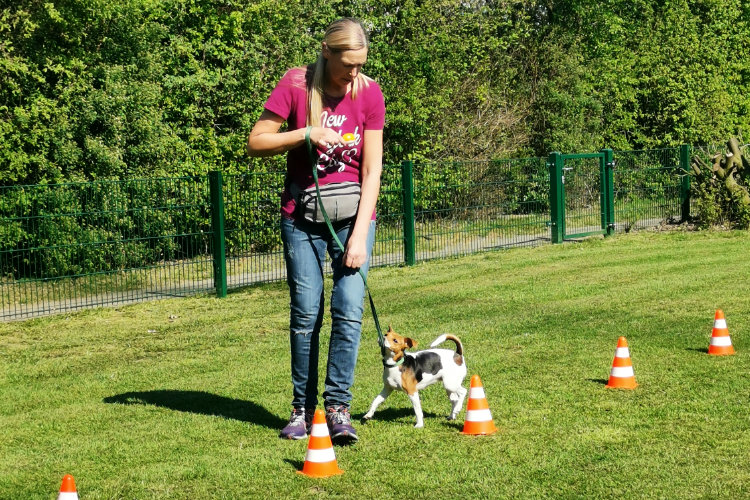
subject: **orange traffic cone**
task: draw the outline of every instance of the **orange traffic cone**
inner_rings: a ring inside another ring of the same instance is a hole
[[[305,461],[302,471],[298,471],[298,473],[317,478],[323,478],[341,474],[345,472],[338,467],[325,418],[325,412],[321,409],[317,409],[315,412],[310,433]]]
[[[471,435],[487,435],[495,433],[497,430],[493,421],[492,417],[481,381],[479,375],[473,375],[470,384],[469,398],[467,404],[466,416],[462,434]]]
[[[731,355],[735,353],[728,330],[723,311],[720,309],[716,309],[715,318],[710,344],[708,350],[708,354],[713,355]]]
[[[625,336],[619,337],[609,379],[606,387],[610,388],[625,389],[634,389],[638,386],[635,380],[633,367],[631,361],[627,341]]]
[[[68,474],[63,477],[63,478],[59,494],[56,500],[78,500],[78,496],[77,493],[74,479],[72,475]]]

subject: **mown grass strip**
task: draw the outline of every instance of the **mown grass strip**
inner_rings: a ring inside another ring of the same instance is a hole
[[[248,288],[221,299],[206,297],[168,300],[0,325],[0,497],[53,498],[65,473],[74,474],[81,498],[392,498],[597,497],[736,498],[750,495],[750,422],[747,418],[750,314],[749,233],[648,233],[571,244],[514,250],[371,271],[371,283],[381,321],[427,345],[442,332],[456,333],[465,345],[469,372],[480,374],[499,433],[489,437],[461,436],[462,414],[456,422],[445,421],[449,406],[443,390],[434,386],[422,392],[426,428],[413,430],[414,415],[406,396],[396,393],[383,405],[372,423],[359,426],[360,443],[335,450],[344,475],[315,481],[296,474],[305,458],[306,442],[283,442],[276,437],[288,414],[290,395],[286,287],[279,284]],[[351,411],[363,415],[381,385],[381,367],[372,320],[366,317]],[[628,337],[638,386],[634,392],[604,389],[619,335]],[[719,358],[706,354],[716,307],[724,309],[737,355]]]

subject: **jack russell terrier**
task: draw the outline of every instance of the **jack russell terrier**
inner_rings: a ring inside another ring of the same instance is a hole
[[[383,374],[384,386],[380,394],[375,397],[368,412],[362,417],[364,421],[370,420],[381,403],[396,389],[405,391],[412,403],[416,416],[416,428],[424,427],[423,414],[418,391],[436,382],[441,380],[452,405],[452,409],[448,419],[454,420],[462,407],[467,391],[462,385],[467,372],[461,342],[456,336],[448,334],[441,335],[431,344],[430,349],[408,354],[405,349],[416,347],[417,342],[410,338],[399,335],[389,326],[384,342],[383,355]],[[456,343],[456,351],[434,348],[448,339]]]

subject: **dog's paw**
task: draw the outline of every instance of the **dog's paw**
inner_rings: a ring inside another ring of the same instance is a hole
[[[424,423],[423,422],[421,423],[416,423],[414,426],[414,428],[422,428],[424,427]]]
[[[372,416],[365,415],[361,417],[360,422],[361,424],[365,424],[369,422],[372,418]]]

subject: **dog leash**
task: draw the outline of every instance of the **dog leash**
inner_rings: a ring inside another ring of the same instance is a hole
[[[310,138],[310,134],[312,127],[308,126],[306,130],[305,139],[309,157],[312,165],[312,175],[315,183],[317,200],[318,205],[329,230],[337,246],[342,253],[345,253],[345,249],[336,232],[324,207],[322,202],[320,189],[317,170],[317,157],[314,153]],[[378,343],[381,349],[381,353],[385,350],[385,339],[381,328],[373,299],[365,275],[360,268],[358,272],[362,279],[367,292],[378,338]]]

